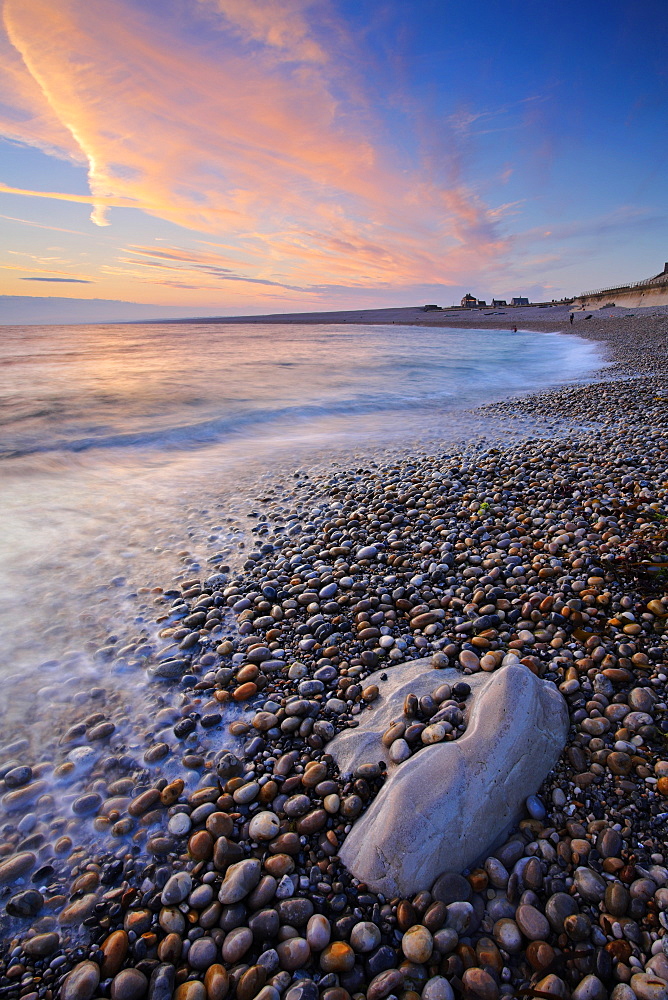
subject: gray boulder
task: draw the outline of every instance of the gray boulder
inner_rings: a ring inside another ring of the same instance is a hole
[[[343,773],[353,772],[363,763],[387,762],[389,778],[367,812],[355,823],[339,854],[353,875],[387,897],[406,896],[430,887],[443,871],[464,871],[489,854],[521,816],[526,798],[537,791],[563,749],[568,727],[568,712],[563,698],[554,685],[538,678],[524,666],[511,664],[492,672],[464,676],[457,670],[435,670],[428,659],[389,668],[387,681],[383,682],[380,671],[365,682],[378,684],[381,694],[371,709],[361,715],[359,728],[341,733],[327,747]],[[404,698],[409,692],[421,697],[445,682],[452,684],[464,679],[473,689],[467,705],[467,731],[456,741],[427,746],[399,765],[392,765],[380,737],[392,721],[401,718]]]

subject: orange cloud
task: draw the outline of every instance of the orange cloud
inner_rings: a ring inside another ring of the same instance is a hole
[[[496,259],[507,246],[498,231],[500,212],[463,183],[439,184],[419,162],[409,173],[361,99],[345,84],[345,52],[336,49],[338,34],[325,5],[304,0],[191,0],[186,12],[154,17],[125,0],[58,0],[5,0],[4,23],[11,54],[7,83],[12,115],[0,123],[4,134],[86,165],[90,195],[73,195],[0,186],[6,192],[92,204],[92,220],[99,226],[113,221],[113,208],[131,208],[222,240],[230,251],[235,280],[299,289],[340,285],[452,283],[473,263]],[[202,28],[215,23],[204,44],[191,41],[177,17],[187,15],[189,29],[199,16]],[[203,261],[189,251],[189,267],[199,271],[231,265]],[[312,24],[331,27],[325,40]]]
[[[285,59],[321,63],[327,61],[327,55],[313,37],[305,15],[308,11],[316,6],[314,0],[201,0],[211,5],[223,16],[230,27],[243,38],[267,45],[277,50]]]

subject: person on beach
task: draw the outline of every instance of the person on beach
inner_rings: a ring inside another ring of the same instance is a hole
[[[512,328],[512,332],[517,332],[517,327],[515,324]]]
[[[569,315],[570,325],[573,325],[574,321],[574,313],[571,312]]]

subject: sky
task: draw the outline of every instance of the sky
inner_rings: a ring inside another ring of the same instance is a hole
[[[547,0],[456,0],[23,0],[3,0],[0,38],[0,324],[50,316],[106,319],[123,302],[123,318],[158,316],[237,315],[454,303],[467,291],[484,298],[524,295],[541,302],[661,272],[668,255],[668,10],[665,0]]]

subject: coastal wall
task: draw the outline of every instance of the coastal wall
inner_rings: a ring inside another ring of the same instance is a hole
[[[667,263],[662,274],[643,282],[582,293],[576,297],[573,304],[575,308],[579,307],[592,310],[599,309],[611,303],[628,308],[635,308],[668,305],[668,265]]]

